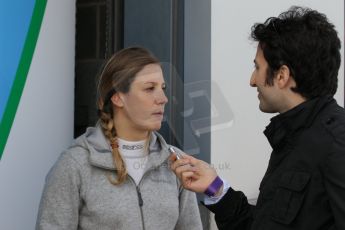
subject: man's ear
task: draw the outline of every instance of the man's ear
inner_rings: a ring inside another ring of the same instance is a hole
[[[288,66],[284,65],[282,65],[277,72],[276,80],[277,82],[278,87],[282,89],[282,88],[289,87],[290,87],[289,85],[291,82],[292,78],[290,74],[290,70]]]
[[[115,93],[111,98],[112,103],[116,106],[119,107],[123,107],[124,103],[123,102],[122,95],[119,93]]]

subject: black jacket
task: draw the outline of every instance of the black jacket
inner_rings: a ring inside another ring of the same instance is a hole
[[[345,110],[338,105],[332,97],[323,97],[307,101],[287,112],[272,118],[271,122],[264,132],[273,149],[267,170],[260,185],[260,192],[256,206],[249,205],[245,196],[242,192],[231,189],[226,194],[217,204],[206,206],[213,212],[219,229],[224,230],[280,230],[284,229],[305,230],[345,230]]]

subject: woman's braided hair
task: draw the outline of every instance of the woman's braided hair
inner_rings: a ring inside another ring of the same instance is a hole
[[[118,150],[117,135],[114,122],[114,107],[111,101],[111,96],[117,92],[126,93],[130,90],[130,84],[134,81],[136,74],[142,70],[147,64],[159,64],[158,59],[152,55],[149,51],[141,47],[131,47],[122,50],[114,54],[107,62],[99,78],[97,90],[97,104],[99,112],[99,122],[105,136],[109,141],[112,149],[113,163],[117,172],[117,178],[113,179],[109,174],[109,179],[112,184],[117,185],[121,184],[126,180],[127,172],[124,161]]]

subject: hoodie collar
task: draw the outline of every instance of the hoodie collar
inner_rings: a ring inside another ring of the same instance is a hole
[[[96,125],[96,127],[89,127],[85,133],[85,134],[76,140],[77,145],[82,145],[83,147],[88,149],[90,154],[89,159],[90,164],[94,166],[106,169],[112,170],[116,170],[115,165],[114,167],[111,147],[109,141],[107,140],[102,131],[100,125]],[[159,133],[154,131],[151,135],[149,146],[149,157],[147,165],[147,168],[158,167],[166,161],[169,156],[168,146],[163,137]]]

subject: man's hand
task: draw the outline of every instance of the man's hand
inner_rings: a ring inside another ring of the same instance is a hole
[[[176,156],[172,155],[170,159],[172,162],[171,168],[180,180],[181,180],[183,187],[194,192],[203,193],[214,180],[217,176],[216,171],[207,163],[185,154],[183,154],[183,158],[179,160],[176,160]]]

